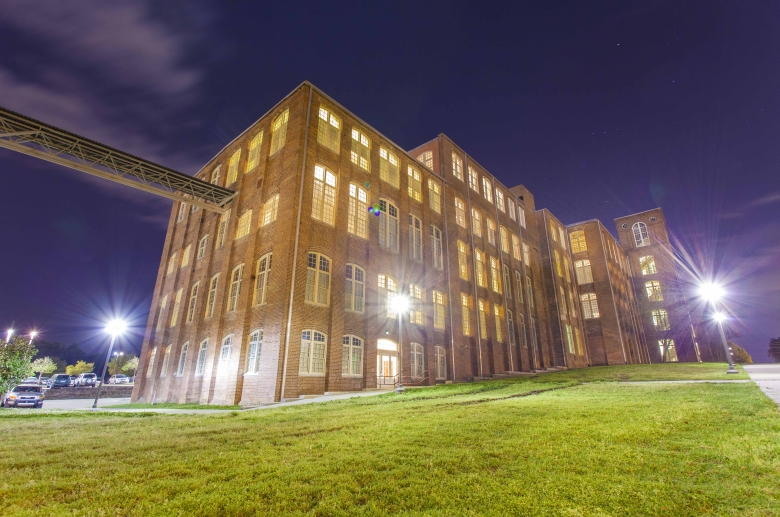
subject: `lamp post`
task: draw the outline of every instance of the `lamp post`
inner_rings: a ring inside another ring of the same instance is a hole
[[[7,331],[6,343],[10,343],[11,336],[13,335],[14,331],[14,329],[13,328],[9,328]]]
[[[96,410],[101,389],[104,381],[109,360],[112,354],[112,350],[117,336],[121,335],[126,330],[126,325],[124,321],[115,319],[108,323],[105,330],[112,336],[106,359],[104,366],[103,371],[92,408]]]
[[[403,354],[402,349],[402,328],[403,314],[409,309],[409,299],[404,295],[399,293],[392,299],[391,308],[397,313],[398,317],[399,334],[398,338],[399,358],[398,384],[396,389],[396,393],[403,393],[405,390],[402,384],[402,360]]]
[[[31,345],[38,333],[38,332],[34,330],[30,332],[29,337],[30,337],[29,344]]]
[[[718,284],[713,282],[709,282],[700,286],[699,291],[699,295],[708,302],[712,304],[716,311],[713,317],[718,324],[719,332],[729,366],[726,374],[735,374],[739,373],[735,368],[732,356],[730,352],[723,325],[723,321],[726,319],[726,315],[718,309],[720,300],[724,297],[725,293],[724,289]]]

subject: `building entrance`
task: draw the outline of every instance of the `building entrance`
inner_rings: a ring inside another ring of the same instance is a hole
[[[377,345],[377,387],[393,387],[397,382],[398,367],[397,364],[397,344],[392,341],[384,339],[379,339]]]

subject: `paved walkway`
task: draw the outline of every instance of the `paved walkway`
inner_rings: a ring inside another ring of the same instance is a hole
[[[51,400],[44,400],[44,409],[62,409],[66,410],[85,409],[93,408],[94,398],[87,399],[73,399]],[[125,404],[130,403],[131,399],[128,397],[126,398],[101,398],[98,403],[99,408],[103,406],[119,404]]]
[[[751,378],[768,397],[772,400],[780,407],[780,364],[756,364],[754,365],[743,365],[744,370],[749,374]]]

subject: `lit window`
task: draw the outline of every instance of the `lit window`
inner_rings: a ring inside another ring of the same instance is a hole
[[[590,261],[588,259],[575,261],[575,272],[578,284],[582,285],[583,284],[592,283],[593,279]]]
[[[441,213],[440,185],[432,179],[428,179],[429,197],[429,205],[432,210],[437,213]]]
[[[250,334],[247,356],[247,374],[258,374],[259,372],[260,359],[262,348],[264,329],[259,329]]]
[[[641,222],[637,222],[632,226],[632,230],[636,247],[641,247],[649,245],[650,241],[646,224]]]
[[[221,174],[221,164],[214,168],[212,172],[211,181],[212,184],[219,185],[219,182]]]
[[[243,275],[243,263],[233,269],[231,276],[231,280],[228,303],[227,312],[231,312],[237,309]]]
[[[648,299],[648,300],[653,301],[662,301],[663,297],[660,282],[655,280],[645,282],[645,287]]]
[[[166,377],[168,367],[172,348],[172,344],[167,346],[165,350],[161,369],[160,373],[160,377],[162,378]]]
[[[474,235],[478,237],[482,237],[482,216],[480,211],[476,208],[472,208],[472,223],[473,231]]]
[[[514,202],[508,199],[507,200],[507,209],[511,220],[516,221],[516,217],[515,206]]]
[[[500,226],[499,231],[500,229],[500,243],[502,252],[509,254],[509,248],[510,244],[509,243],[508,230],[504,226]]]
[[[499,305],[494,305],[494,311],[496,332],[495,333],[497,342],[503,342],[502,323],[503,312],[503,308]]]
[[[232,154],[229,160],[228,165],[228,174],[227,179],[226,186],[232,185],[237,179],[238,173],[238,168],[240,160],[241,154],[241,149],[239,148]]]
[[[408,218],[409,222],[409,250],[410,258],[415,260],[422,261],[422,224],[420,219],[410,214]]]
[[[470,297],[462,293],[461,294],[461,301],[462,323],[462,328],[463,334],[467,336],[471,335],[470,318]]]
[[[432,295],[434,311],[434,328],[441,329],[445,329],[445,310],[444,297],[443,293],[437,291],[433,291]]]
[[[169,259],[169,261],[166,274],[170,274],[174,271],[178,253],[176,251]]]
[[[207,235],[203,237],[202,237],[199,242],[197,254],[196,259],[200,259],[204,257],[205,255],[206,249],[208,242],[208,235]]]
[[[454,176],[461,181],[463,181],[463,163],[461,158],[454,153],[452,153],[452,167]]]
[[[568,346],[568,350],[570,354],[575,354],[575,350],[573,337],[572,332],[572,328],[570,324],[565,324],[567,342]]]
[[[385,313],[388,318],[394,318],[398,315],[393,310],[392,302],[397,292],[397,282],[391,277],[382,274],[378,275],[379,301],[380,305],[385,305]]]
[[[206,310],[205,317],[209,318],[213,316],[215,306],[217,291],[219,274],[212,276],[209,285],[209,292],[206,306]]]
[[[571,245],[572,252],[581,252],[587,250],[587,244],[585,238],[585,234],[583,230],[573,231],[569,236]]]
[[[189,344],[188,342],[183,345],[181,350],[176,373],[176,376],[182,376],[185,368],[187,353]]]
[[[551,218],[549,221],[549,232],[552,239],[552,240],[557,242],[557,236],[556,227],[554,222]]]
[[[181,202],[183,203],[180,203],[179,209],[177,217],[177,223],[183,221],[184,217],[186,213],[186,203]]]
[[[357,129],[353,128],[351,134],[352,138],[351,151],[351,161],[366,171],[370,172],[370,140],[367,136]]]
[[[422,200],[422,195],[421,178],[420,174],[418,170],[408,165],[408,193],[410,197],[416,201],[421,202]]]
[[[411,284],[409,293],[410,301],[410,309],[409,311],[410,323],[414,323],[419,325],[423,325],[423,319],[422,302],[423,298],[422,289],[418,286],[414,284]]]
[[[155,359],[156,357],[157,347],[154,347],[151,352],[147,368],[146,376],[147,378],[151,378],[153,374]]]
[[[492,188],[491,183],[489,179],[483,176],[482,181],[483,195],[486,200],[491,203],[493,202],[492,192]]]
[[[560,309],[561,315],[564,319],[568,317],[568,309],[567,302],[564,289],[562,286],[559,286]]]
[[[279,200],[279,193],[270,198],[264,203],[263,207],[262,222],[261,226],[265,226],[273,222],[277,219]]]
[[[362,188],[352,183],[349,187],[348,226],[348,232],[362,238],[368,238],[368,215],[367,192]]]
[[[436,368],[435,370],[436,380],[446,380],[446,356],[444,347],[440,346],[435,346],[435,360]]]
[[[380,146],[380,180],[384,181],[396,188],[399,188],[399,163],[397,157],[386,149]]]
[[[670,330],[670,324],[667,311],[664,309],[659,309],[651,311],[653,323],[656,330]]]
[[[168,295],[165,295],[162,299],[158,316],[158,320],[156,330],[161,330],[165,317],[166,306],[167,306]]]
[[[207,352],[208,346],[208,339],[204,339],[200,344],[197,359],[195,373],[196,376],[202,376],[204,372]]]
[[[513,314],[511,310],[507,309],[506,313],[507,317],[507,323],[509,343],[511,347],[516,345],[516,340],[514,322]]]
[[[575,327],[575,337],[577,346],[577,350],[579,355],[584,355],[583,342],[582,336],[579,328]]]
[[[251,209],[244,212],[239,218],[237,226],[236,235],[235,239],[239,239],[249,234],[251,226],[252,211]]]
[[[479,192],[478,177],[477,172],[470,166],[468,167],[469,181],[469,185],[471,189],[478,193]]]
[[[417,343],[411,343],[411,374],[412,378],[422,378],[424,370],[424,354],[422,345]]]
[[[327,343],[327,336],[320,332],[313,330],[303,330],[301,337],[301,346],[299,366],[299,373],[310,374],[324,374]]]
[[[520,226],[524,228],[526,228],[526,223],[525,212],[523,208],[518,206],[518,217]]]
[[[340,121],[335,115],[325,108],[319,107],[318,132],[317,139],[319,143],[336,153],[339,153],[340,139]]]
[[[563,272],[560,254],[559,254],[558,250],[554,250],[554,259],[557,275],[562,278],[563,276]]]
[[[485,261],[484,255],[479,249],[475,249],[476,268],[477,284],[481,287],[487,287],[487,283]]]
[[[517,299],[519,303],[523,303],[523,292],[522,277],[519,271],[515,270],[515,278],[517,293]]]
[[[437,227],[431,224],[430,228],[431,248],[433,259],[433,267],[440,270],[443,268],[443,260],[442,237],[441,230]]]
[[[185,249],[183,253],[180,267],[185,267],[189,265],[190,256],[191,252],[191,245],[188,245]]]
[[[379,204],[380,211],[379,232],[379,245],[393,251],[398,251],[399,247],[399,236],[398,213],[397,207],[388,201],[380,199]]]
[[[504,195],[502,191],[500,189],[496,188],[495,192],[496,198],[496,204],[499,210],[503,212],[507,212],[506,211],[504,200]]]
[[[585,319],[592,319],[600,317],[599,309],[597,303],[596,295],[593,293],[588,293],[580,295],[581,305],[582,303],[583,317]]]
[[[639,258],[639,262],[642,275],[646,275],[653,274],[657,273],[656,265],[653,256],[644,256]]]
[[[418,161],[430,169],[434,168],[433,167],[433,156],[432,151],[426,151],[417,157]]]
[[[312,206],[312,218],[333,226],[335,217],[336,180],[336,176],[322,166],[316,165],[314,171],[313,199]]]
[[[270,155],[272,155],[284,147],[286,140],[286,133],[289,116],[289,110],[286,109],[278,116],[273,120],[271,126],[272,138],[270,146]]]
[[[365,280],[365,273],[363,269],[356,265],[352,264],[347,264],[346,269],[345,304],[345,309],[351,311],[360,312],[364,312]]]
[[[487,327],[486,322],[487,318],[486,313],[488,309],[488,303],[480,299],[478,302],[479,322],[480,328],[480,337],[483,339],[487,339]]]
[[[351,335],[343,335],[342,366],[342,375],[347,376],[363,376],[363,340],[357,336]]]
[[[678,358],[676,352],[675,344],[673,339],[662,339],[658,341],[659,348],[663,362],[677,362]]]
[[[512,248],[512,254],[514,259],[518,261],[522,260],[520,241],[517,235],[511,234]]]
[[[197,282],[192,286],[187,313],[186,322],[190,322],[193,320],[194,314],[199,288],[199,282]]]
[[[330,259],[325,256],[318,253],[309,253],[307,261],[307,275],[306,282],[305,301],[320,305],[329,305],[330,285]]]
[[[464,280],[469,280],[468,269],[467,256],[466,245],[463,241],[457,240],[458,258],[459,277]]]
[[[217,375],[223,375],[227,374],[228,370],[228,366],[230,361],[232,349],[233,335],[228,335],[223,339],[221,348],[220,353],[218,367],[217,371]]]
[[[505,292],[508,299],[512,298],[511,280],[509,267],[505,264],[503,267],[503,277]]]
[[[565,233],[563,227],[559,227],[558,229],[559,237],[559,241],[561,245],[565,250],[566,248],[566,242]]]
[[[499,263],[498,259],[490,256],[490,265],[491,273],[492,287],[493,291],[497,293],[501,293],[501,282],[499,268]]]
[[[567,258],[564,255],[563,261],[563,265],[566,279],[567,283],[571,283],[570,268],[570,264]]]
[[[264,132],[260,130],[250,141],[248,147],[248,157],[246,165],[245,172],[251,171],[259,165],[263,136]]]
[[[456,224],[463,228],[467,228],[466,223],[465,210],[465,205],[464,201],[456,197],[455,200],[455,212]]]
[[[533,288],[530,276],[526,275],[526,288],[527,302],[530,307],[534,307],[535,301],[534,303]]]
[[[221,215],[220,220],[218,226],[218,232],[216,242],[216,249],[221,249],[224,245],[226,230],[228,221],[230,217],[231,210],[229,208],[225,213]]]
[[[488,241],[491,245],[496,246],[496,222],[489,218],[486,218],[486,222]]]
[[[254,293],[253,298],[253,305],[257,305],[266,303],[272,263],[272,254],[269,253],[259,258],[256,264]]]
[[[518,316],[518,334],[520,342],[523,347],[527,347],[526,333],[524,316],[522,313],[518,313],[517,318]]]

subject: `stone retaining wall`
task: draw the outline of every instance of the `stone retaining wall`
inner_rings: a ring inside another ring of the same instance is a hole
[[[69,387],[67,388],[49,389],[45,390],[45,400],[82,399],[87,399],[94,398],[98,388],[84,387]],[[131,396],[133,387],[132,385],[105,385],[101,390],[100,398],[128,398]]]

